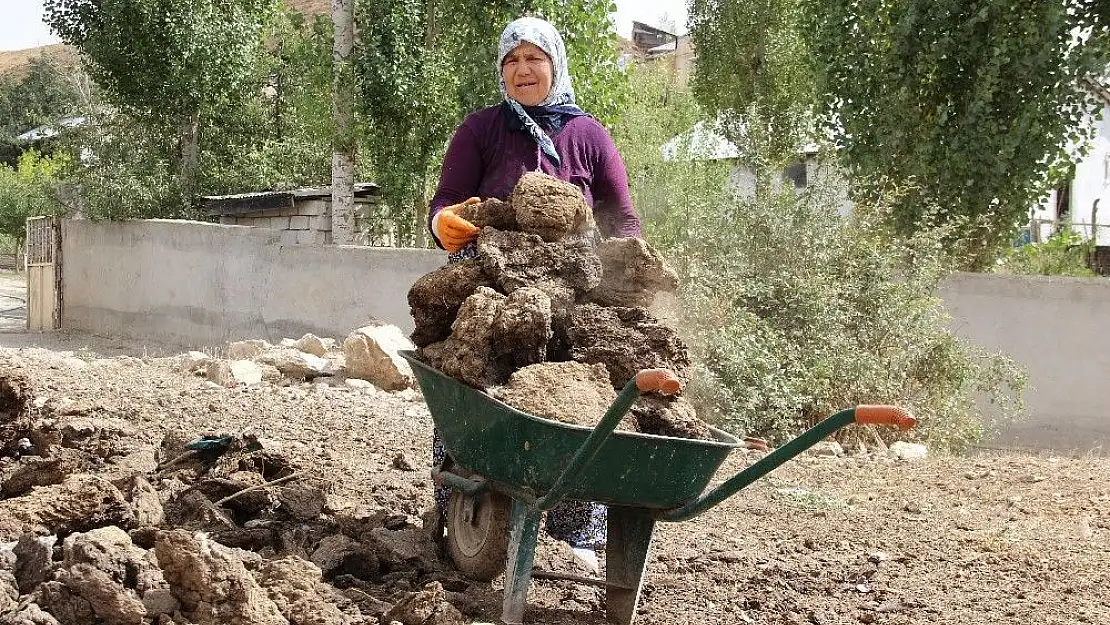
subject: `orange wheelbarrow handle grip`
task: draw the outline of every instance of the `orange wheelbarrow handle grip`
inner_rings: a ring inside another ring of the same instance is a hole
[[[893,425],[903,430],[907,430],[916,426],[917,420],[905,410],[897,406],[885,405],[860,405],[855,408],[855,420],[858,424]]]
[[[681,382],[672,370],[659,368],[661,369],[644,369],[637,373],[635,377],[635,383],[640,392],[644,393],[651,392],[658,392],[667,395],[673,395],[681,391],[682,387]]]

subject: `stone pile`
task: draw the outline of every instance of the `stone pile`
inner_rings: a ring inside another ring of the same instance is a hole
[[[397,352],[415,347],[397,326],[378,324],[357,328],[341,343],[331,338],[321,338],[309,333],[298,339],[285,338],[276,346],[264,340],[245,340],[229,343],[223,351],[224,358],[211,356],[203,352],[192,351],[177,357],[180,371],[206,377],[212,383],[223,387],[250,386],[266,382],[278,384],[300,381],[355,385],[351,381],[365,381],[384,391],[401,391],[415,386],[410,366]]]
[[[658,292],[677,289],[677,274],[660,254],[640,238],[607,239],[594,246],[592,213],[577,187],[541,173],[527,173],[520,179],[508,203],[494,198],[465,208],[459,214],[481,228],[474,258],[449,264],[418,279],[407,296],[415,325],[411,338],[425,362],[442,372],[532,414],[583,425],[594,425],[619,390],[641,369],[666,367],[686,381],[690,370],[689,352],[676,331],[653,316],[647,309]],[[684,397],[644,396],[620,427],[640,432],[691,438],[710,438],[710,432]]]

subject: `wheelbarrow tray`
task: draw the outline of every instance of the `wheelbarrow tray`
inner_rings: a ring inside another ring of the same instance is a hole
[[[400,354],[410,362],[444,446],[456,463],[484,478],[541,496],[550,489],[591,432],[591,428],[563,423],[521,412],[424,364],[414,352],[404,351]],[[608,438],[595,459],[580,475],[567,497],[571,499],[595,501],[613,505],[657,509],[675,508],[695,499],[703,490],[732,449],[741,445],[737,438],[716,428],[710,428],[715,440],[697,440],[618,431]]]

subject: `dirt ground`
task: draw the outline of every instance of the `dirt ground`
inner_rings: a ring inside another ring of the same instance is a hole
[[[913,462],[894,461],[873,449],[838,459],[805,455],[695,520],[657,526],[638,623],[895,624],[1110,623],[1110,460],[1096,457],[1026,456],[933,457]],[[392,513],[393,528],[418,528],[430,498],[430,418],[419,394],[306,383],[219,388],[164,361],[125,343],[72,335],[0,335],[0,380],[25,380],[29,400],[58,418],[115,419],[131,425],[129,446],[161,449],[165,440],[188,440],[206,433],[254,433],[294,464],[327,484],[324,516],[360,518]],[[442,580],[450,600],[472,622],[498,622],[501,598],[498,584],[470,584],[444,570],[426,566],[384,574],[356,585],[358,591],[385,606],[430,580]],[[605,623],[603,595],[593,588],[563,581],[534,581],[526,620],[533,623],[589,625]],[[723,479],[758,457],[758,452],[735,452],[720,472]],[[558,567],[561,551],[547,544],[538,560]],[[378,622],[375,615],[344,622]],[[43,341],[54,350],[25,347]],[[125,351],[144,359],[118,357]]]

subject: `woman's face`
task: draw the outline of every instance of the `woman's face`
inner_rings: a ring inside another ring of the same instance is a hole
[[[545,52],[532,43],[523,42],[505,56],[502,66],[502,75],[509,97],[526,106],[537,106],[548,97],[553,85],[553,68],[552,61]]]

